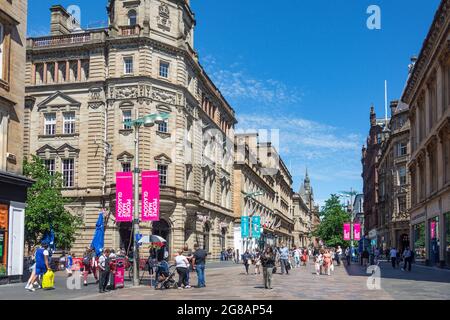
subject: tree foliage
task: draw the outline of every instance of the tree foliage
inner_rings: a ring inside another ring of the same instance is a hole
[[[316,229],[313,234],[314,236],[323,240],[324,244],[329,247],[334,247],[338,246],[345,247],[349,246],[350,242],[343,240],[343,227],[344,223],[349,222],[351,218],[349,213],[344,210],[337,195],[331,195],[331,198],[326,201],[325,205],[320,213],[321,221],[320,225]]]
[[[66,200],[61,193],[63,182],[61,174],[56,172],[52,175],[48,171],[40,158],[33,156],[30,162],[25,158],[24,165],[24,174],[35,181],[32,187],[28,189],[27,207],[25,217],[25,238],[29,249],[33,247],[39,243],[46,232],[48,232],[53,228],[55,235],[55,244],[57,248],[64,249],[70,249],[75,239],[76,232],[78,227],[81,223],[81,219],[73,215],[65,209]]]

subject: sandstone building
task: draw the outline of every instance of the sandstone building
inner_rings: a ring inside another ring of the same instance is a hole
[[[51,7],[51,32],[50,36],[27,39],[26,90],[28,96],[25,113],[25,155],[36,154],[42,158],[50,171],[58,171],[63,174],[65,187],[63,195],[71,199],[67,209],[83,218],[84,224],[73,249],[79,253],[91,243],[98,212],[104,207],[108,213],[105,241],[105,247],[128,249],[131,245],[131,223],[115,223],[115,172],[131,170],[134,166],[134,131],[123,122],[152,113],[169,113],[169,120],[152,128],[140,128],[140,170],[156,170],[160,171],[161,197],[161,222],[140,226],[144,234],[155,233],[168,239],[170,253],[188,243],[191,247],[197,242],[217,259],[221,250],[233,246],[233,175],[235,113],[201,66],[194,48],[194,32],[196,21],[188,0],[150,0],[132,1],[110,0],[108,6],[109,28],[82,30],[76,20],[61,6]]]
[[[411,158],[408,165],[411,176],[411,240],[417,256],[422,257],[429,265],[450,265],[450,259],[450,0],[442,0],[436,14],[417,61],[414,65],[401,100],[410,106],[410,116],[411,128],[410,132]]]
[[[32,182],[22,176],[23,152],[23,136],[25,93],[25,71],[24,64],[26,52],[27,8],[27,0],[18,0],[12,1],[0,0],[0,283],[21,278],[23,271],[24,239],[24,212],[27,193],[27,189]]]
[[[387,127],[387,133],[383,136],[380,150],[381,154],[377,166],[377,171],[379,179],[379,188],[378,211],[381,223],[378,227],[377,231],[382,240],[379,244],[383,250],[394,247],[402,252],[410,244],[409,237],[409,216],[408,212],[410,207],[410,180],[407,168],[407,163],[409,160],[409,149],[410,151],[409,136],[410,124],[408,119],[409,111],[408,105],[394,100],[391,104],[391,117]]]

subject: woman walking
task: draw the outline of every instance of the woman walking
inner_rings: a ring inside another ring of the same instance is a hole
[[[176,263],[176,269],[179,276],[178,287],[178,289],[183,289],[183,285],[186,290],[190,288],[189,284],[187,280],[188,274],[187,276],[189,266],[190,264],[186,256],[183,255],[183,250],[179,250],[178,253],[178,257],[177,255],[175,259]]]
[[[243,261],[245,268],[247,276],[249,273],[249,266],[252,262],[252,258],[251,255],[248,250],[244,253],[243,257]]]
[[[332,259],[332,255],[331,255],[329,250],[326,250],[324,256],[323,254],[323,259],[324,263],[323,264],[324,268],[324,272],[329,276],[331,276],[331,269]]]
[[[261,273],[260,269],[261,265],[261,255],[259,251],[260,250],[257,250],[255,256],[254,260],[255,268],[255,275],[260,275]]]
[[[323,260],[323,256],[321,252],[319,252],[315,257],[314,259],[316,275],[318,276],[321,275],[322,271]]]
[[[261,258],[261,262],[263,267],[263,271],[264,283],[265,289],[271,290],[272,288],[272,280],[273,270],[275,266],[275,256],[272,247],[268,247],[262,255]]]

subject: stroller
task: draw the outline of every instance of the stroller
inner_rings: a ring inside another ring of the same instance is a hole
[[[176,280],[175,281],[176,267],[175,265],[169,266],[169,264],[165,261],[161,261],[163,262],[159,263],[156,269],[155,281],[155,289],[158,289],[158,285],[160,290],[169,289],[176,289],[178,288],[178,284]]]

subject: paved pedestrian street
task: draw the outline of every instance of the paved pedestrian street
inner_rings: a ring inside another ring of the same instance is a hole
[[[68,290],[65,285],[64,274],[57,275],[56,290],[46,291],[39,290],[33,293],[25,291],[22,285],[12,285],[0,287],[0,299],[40,299],[44,300],[61,299],[92,300],[152,300],[156,299],[171,300],[318,300],[371,300],[450,299],[450,270],[438,270],[426,267],[414,266],[412,273],[404,272],[398,269],[394,270],[386,263],[380,263],[381,273],[380,290],[368,290],[367,285],[367,280],[369,276],[361,266],[353,265],[349,268],[341,266],[335,268],[335,272],[330,277],[325,275],[319,276],[315,275],[313,265],[292,270],[289,275],[274,275],[273,282],[274,290],[265,290],[262,283],[262,275],[245,275],[243,265],[225,264],[214,264],[207,271],[207,287],[202,289],[195,288],[183,290],[155,290],[147,285],[135,288],[128,283],[125,289],[103,294],[98,294],[97,287],[94,283],[79,290]],[[191,284],[195,286],[197,280],[195,273],[191,273]]]

